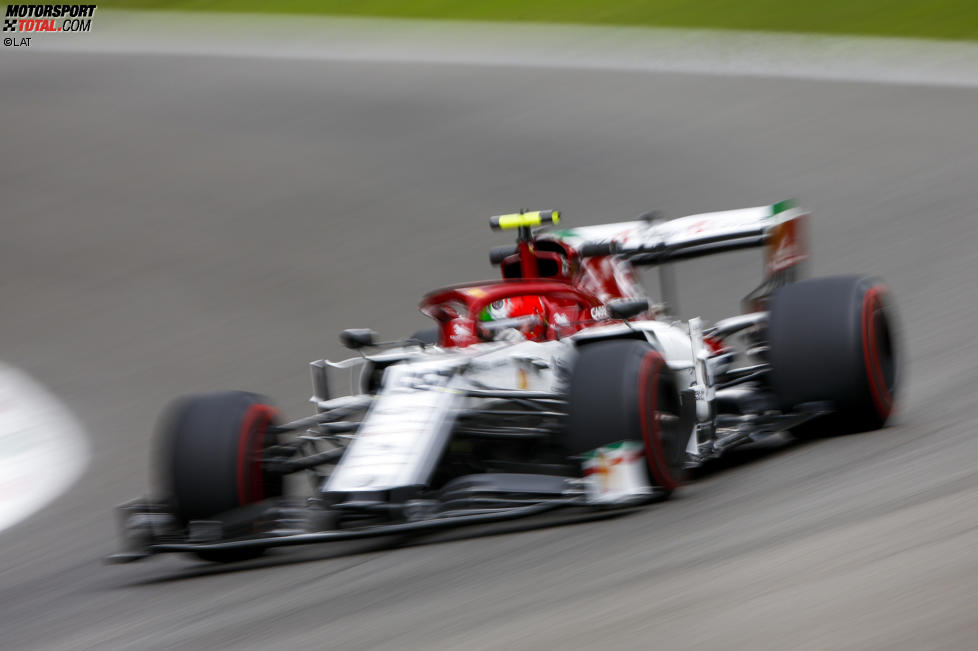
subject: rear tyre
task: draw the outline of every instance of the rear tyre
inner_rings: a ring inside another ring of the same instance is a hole
[[[281,475],[267,473],[263,468],[261,459],[263,451],[276,443],[276,436],[268,431],[276,418],[276,411],[258,395],[236,391],[230,391],[189,397],[179,401],[171,407],[160,433],[159,440],[163,488],[178,520],[185,524],[192,520],[208,519],[241,506],[282,495],[283,483]],[[227,562],[260,556],[262,549],[231,552],[201,552],[196,555],[205,560]]]
[[[693,424],[682,415],[679,387],[674,373],[666,364],[661,354],[644,342],[633,340],[615,340],[586,345],[581,348],[572,374],[568,396],[567,446],[570,454],[577,455],[617,441],[630,440],[642,443],[645,451],[647,476],[650,484],[669,494],[683,482],[686,457],[686,447]]]
[[[803,424],[791,430],[797,438],[814,438],[833,434],[866,431],[881,428],[892,414],[899,382],[901,357],[896,335],[893,310],[885,286],[872,278],[855,276],[842,276],[807,280],[782,287],[772,295],[769,325],[771,376],[773,388],[783,410],[790,410],[805,402],[830,402],[834,410],[833,414]]]

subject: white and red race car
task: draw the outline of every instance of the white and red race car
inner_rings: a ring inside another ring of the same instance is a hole
[[[651,216],[630,222],[557,230],[558,211],[523,212],[491,218],[492,228],[516,230],[516,244],[491,250],[490,259],[501,268],[502,280],[457,285],[431,292],[420,303],[437,327],[403,340],[379,343],[371,330],[345,330],[340,339],[358,355],[342,362],[312,361],[314,415],[286,423],[260,395],[225,391],[180,399],[166,412],[159,447],[163,494],[120,506],[123,550],[110,558],[121,563],[165,552],[190,552],[205,560],[230,561],[256,556],[268,548],[394,534],[422,534],[436,529],[536,515],[553,509],[602,510],[631,507],[667,496],[682,484],[684,471],[741,444],[786,431],[806,437],[883,427],[893,410],[901,361],[886,287],[871,278],[847,276],[799,280],[805,258],[806,213],[789,201],[775,205],[662,220]],[[682,322],[669,313],[671,262],[749,247],[762,247],[766,253],[764,282],[745,299],[746,312],[708,325],[698,318]],[[637,281],[636,266],[658,265],[665,300],[653,305]],[[310,490],[286,496],[284,476],[301,472],[312,478]],[[335,394],[336,376],[346,374],[352,389],[347,395]]]

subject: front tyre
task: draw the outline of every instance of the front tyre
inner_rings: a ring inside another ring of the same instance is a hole
[[[160,432],[159,449],[163,490],[178,520],[185,524],[192,520],[208,519],[241,506],[283,495],[282,476],[265,472],[262,463],[263,450],[276,443],[276,436],[269,431],[277,416],[276,411],[263,399],[255,394],[237,391],[228,391],[184,398],[171,406]],[[245,553],[203,552],[197,555],[206,560],[229,561],[260,555],[260,551]]]
[[[686,458],[685,448],[691,433],[691,423],[682,417],[680,394],[675,374],[666,364],[661,354],[645,342],[634,340],[614,340],[581,346],[573,372],[568,393],[568,422],[566,440],[569,454],[577,455],[622,440],[640,441],[644,447],[648,482],[666,494],[670,493],[682,483]]]
[[[799,438],[808,438],[833,433],[867,431],[884,427],[894,408],[900,374],[901,356],[896,335],[893,309],[886,287],[875,279],[857,276],[842,276],[808,280],[781,287],[772,295],[769,325],[769,337],[772,386],[783,410],[790,410],[806,402],[830,402],[834,411],[833,415],[803,424],[791,431]]]

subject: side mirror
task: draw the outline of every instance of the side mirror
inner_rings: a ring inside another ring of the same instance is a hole
[[[493,247],[490,251],[489,256],[491,265],[498,265],[509,256],[514,255],[518,252],[518,248],[513,245],[504,245],[502,246]]]
[[[355,350],[366,347],[375,345],[376,332],[370,329],[348,329],[341,332],[340,337],[341,343],[347,348]]]
[[[642,299],[620,299],[612,301],[606,304],[609,316],[616,319],[627,319],[640,314],[648,310],[650,306],[648,300],[644,298]]]

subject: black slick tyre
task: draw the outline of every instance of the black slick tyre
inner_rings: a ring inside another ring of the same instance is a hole
[[[791,433],[800,438],[811,438],[835,434],[873,430],[884,426],[894,410],[899,380],[901,357],[897,339],[892,305],[886,287],[873,278],[857,276],[841,276],[807,280],[782,287],[772,295],[768,331],[772,386],[782,409],[788,411],[806,403],[825,402],[831,405],[833,413],[793,428]]]
[[[167,500],[181,523],[212,518],[230,510],[268,498],[283,495],[282,476],[264,472],[261,460],[262,452],[277,441],[268,428],[276,421],[277,412],[260,396],[245,392],[230,391],[187,397],[172,405],[163,422],[158,441],[162,487]],[[206,560],[225,561],[240,560],[260,555],[261,550],[236,552],[202,552],[197,555]]]
[[[685,450],[691,431],[691,423],[681,417],[681,401],[675,376],[660,353],[644,342],[633,340],[613,340],[582,345],[572,373],[568,395],[568,414],[566,443],[569,454],[577,455],[617,441],[630,440],[642,443],[644,449],[649,483],[666,494],[670,493],[682,483],[686,458]]]

